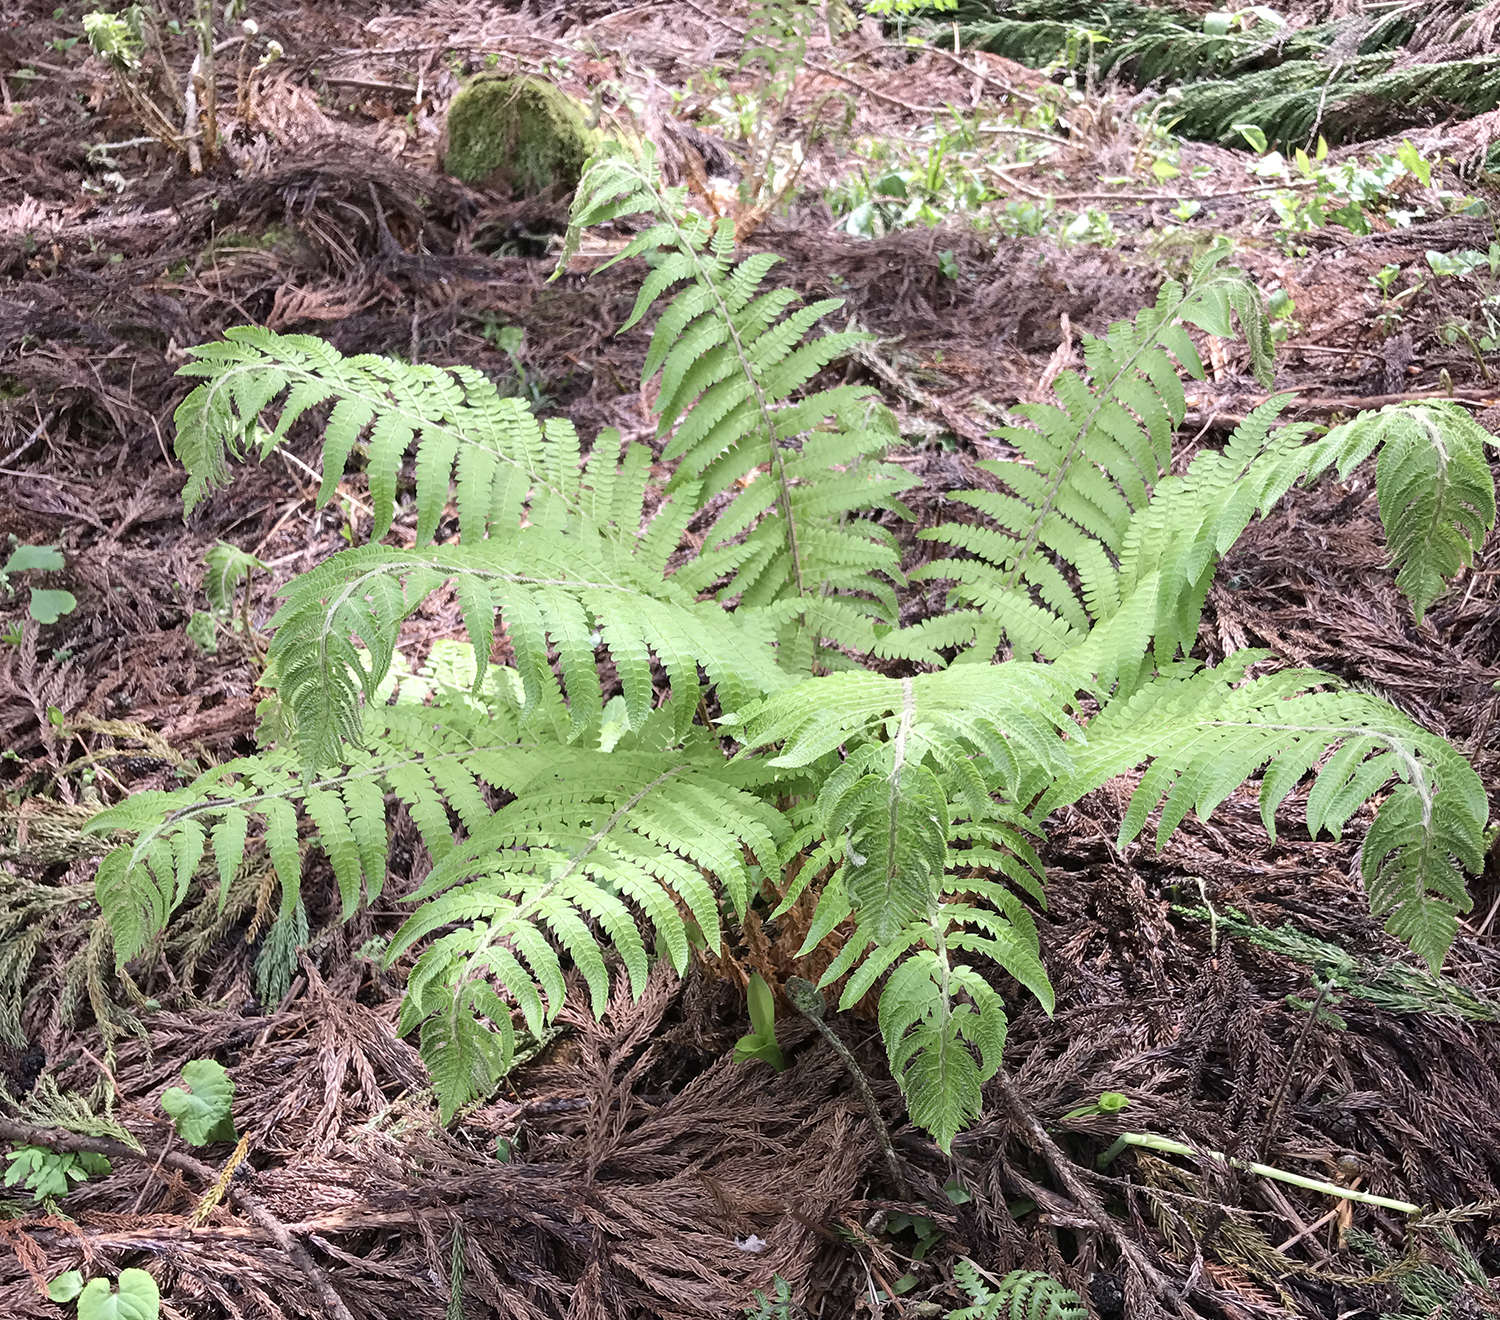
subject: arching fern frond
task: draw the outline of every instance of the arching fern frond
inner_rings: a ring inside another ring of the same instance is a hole
[[[321,504],[331,499],[357,448],[362,449],[375,510],[371,539],[379,540],[391,527],[400,468],[408,450],[416,446],[417,544],[432,540],[456,477],[461,528],[466,539],[478,540],[496,524],[504,526],[530,491],[533,504],[551,500],[571,509],[577,473],[568,469],[566,454],[577,460],[578,441],[565,421],[539,425],[521,400],[501,397],[492,381],[473,368],[411,364],[372,355],[346,357],[320,338],[306,335],[282,336],[256,326],[227,329],[224,340],[197,347],[178,374],[205,379],[177,408],[175,450],[190,475],[184,495],[186,511],[229,479],[228,459],[256,450],[262,458],[285,440],[292,425],[317,406],[333,401],[323,435]],[[259,424],[263,411],[280,405],[272,428]]]
[[[439,1087],[444,1120],[470,1099],[488,1095],[514,1055],[513,1003],[534,1035],[561,1010],[565,994],[562,953],[584,977],[596,1015],[602,1012],[610,991],[603,949],[614,950],[636,996],[644,989],[649,953],[640,927],[654,935],[656,949],[681,974],[690,956],[686,909],[712,949],[720,944],[719,894],[726,895],[736,915],[743,915],[751,890],[750,859],[774,865],[787,830],[780,812],[734,783],[714,742],[702,730],[685,745],[662,751],[615,750],[607,757],[589,751],[550,747],[513,760],[507,778],[515,799],[475,829],[437,865],[412,900],[423,904],[391,941],[388,962],[433,933],[458,925],[429,943],[409,973],[401,1031],[422,1025],[422,1052]]]
[[[1386,793],[1362,846],[1361,869],[1374,914],[1436,969],[1454,938],[1457,914],[1470,908],[1461,869],[1480,869],[1488,804],[1483,788],[1469,763],[1441,737],[1427,732],[1377,697],[1338,688],[1337,679],[1311,670],[1287,670],[1246,681],[1245,671],[1266,652],[1240,652],[1212,670],[1175,665],[1126,698],[1107,703],[1088,726],[1089,744],[1075,753],[1073,770],[1044,790],[1032,814],[1037,820],[1119,775],[1148,764],[1121,823],[1119,846],[1137,837],[1159,807],[1156,841],[1163,847],[1190,809],[1203,820],[1242,783],[1263,770],[1260,798],[1263,822],[1274,839],[1276,810],[1306,774],[1316,776],[1306,808],[1308,832],[1339,834],[1360,806]]]
[[[1315,447],[1309,463],[1309,477],[1335,467],[1341,480],[1379,446],[1376,482],[1381,520],[1393,561],[1399,568],[1396,584],[1410,600],[1418,623],[1451,577],[1470,564],[1496,522],[1495,481],[1485,454],[1485,445],[1500,446],[1500,441],[1482,427],[1459,405],[1440,401],[1429,404],[1393,405],[1333,428]]]
[[[575,249],[583,228],[642,212],[652,220],[613,261],[655,254],[656,265],[643,283],[623,334],[674,288],[678,290],[660,316],[643,368],[643,383],[661,373],[656,403],[668,461],[677,463],[669,489],[695,484],[701,504],[728,497],[693,559],[674,574],[679,583],[697,592],[717,586],[720,598],[771,609],[783,622],[784,667],[809,669],[824,641],[865,653],[874,644],[876,626],[895,622],[894,584],[902,581],[895,541],[869,515],[883,510],[910,517],[897,497],[916,480],[898,466],[878,461],[898,436],[893,418],[871,390],[849,387],[801,393],[818,372],[869,337],[845,331],[807,338],[818,321],[841,304],[834,299],[799,307],[795,291],[762,287],[777,258],[762,252],[734,262],[732,221],[713,222],[686,209],[684,190],[663,187],[649,144],[640,159],[609,153],[591,164],[579,186],[563,260]]]
[[[728,613],[712,602],[699,602],[669,579],[643,570],[625,549],[594,535],[569,536],[530,526],[509,539],[407,550],[372,545],[342,552],[287,585],[269,656],[270,682],[277,686],[287,728],[313,763],[333,763],[360,732],[360,697],[370,698],[388,670],[402,622],[441,585],[453,581],[477,657],[489,656],[498,617],[504,625],[525,693],[527,714],[549,693],[561,698],[547,648],[556,649],[575,735],[597,724],[603,707],[595,648],[608,652],[621,682],[628,727],[640,727],[654,703],[650,657],[657,657],[671,681],[673,711],[684,728],[700,696],[698,669],[701,664],[727,701],[742,702],[785,681],[772,652],[770,623],[751,609]]]
[[[1172,436],[1186,409],[1177,366],[1197,378],[1203,370],[1185,322],[1219,335],[1230,335],[1234,314],[1246,330],[1256,373],[1269,379],[1270,335],[1258,294],[1238,274],[1216,270],[1224,254],[1216,251],[1199,263],[1186,287],[1170,281],[1134,322],[1117,322],[1104,337],[1084,341],[1089,380],[1065,371],[1055,384],[1058,405],[1020,405],[1031,428],[1005,427],[998,434],[1021,450],[1021,458],[980,464],[1006,484],[1002,492],[968,491],[950,497],[988,515],[990,527],[948,523],[920,534],[966,550],[970,557],[938,559],[912,576],[955,580],[955,602],[975,605],[1000,627],[1017,652],[1056,658],[1085,639],[1092,628],[1116,614],[1122,599],[1120,566],[1135,515],[1147,507],[1153,490],[1170,469]],[[902,654],[900,634],[880,641],[885,654]]]
[[[123,830],[136,834],[132,843],[112,850],[100,864],[96,893],[114,931],[116,956],[122,964],[139,955],[167,922],[203,862],[217,875],[222,898],[245,856],[252,825],[256,824],[281,886],[283,916],[293,911],[300,896],[303,860],[298,834],[298,810],[309,816],[331,864],[345,917],[363,900],[377,897],[385,884],[387,793],[405,804],[431,855],[440,859],[454,848],[451,816],[472,828],[490,815],[481,786],[505,783],[510,759],[524,752],[520,729],[521,685],[510,670],[495,670],[479,685],[480,697],[449,689],[437,719],[423,701],[434,685],[418,682],[395,706],[379,701],[362,710],[361,746],[350,746],[338,766],[309,773],[294,750],[273,748],[214,767],[182,790],[135,794],[91,819],[86,831],[100,836]],[[393,673],[379,695],[386,698],[398,683]]]

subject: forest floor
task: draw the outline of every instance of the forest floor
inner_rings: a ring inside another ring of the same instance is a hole
[[[287,993],[263,1006],[252,973],[270,879],[220,915],[205,904],[125,987],[102,955],[91,881],[101,845],[78,830],[94,808],[253,746],[259,656],[231,629],[193,639],[208,549],[226,540],[261,559],[246,609],[261,628],[282,583],[343,545],[347,521],[364,516],[359,478],[319,508],[313,443],[244,470],[184,521],[171,420],[186,350],[239,323],[323,335],[341,350],[479,367],[578,427],[654,438],[641,372],[647,332],[620,334],[641,272],[627,263],[596,275],[597,243],[552,282],[567,200],[508,201],[440,173],[444,110],[467,76],[485,69],[536,71],[632,122],[676,166],[732,133],[754,75],[740,72],[741,7],[672,0],[509,7],[466,0],[251,5],[284,56],[250,79],[225,159],[197,178],[141,122],[81,33],[77,5],[11,0],[0,22],[0,537],[62,547],[77,608],[46,627],[0,598],[0,1028],[0,1118],[61,1121],[67,1094],[91,1096],[150,1151],[44,1207],[13,1189],[0,1222],[0,1318],[61,1314],[36,1285],[69,1268],[150,1267],[170,1317],[329,1316],[329,1285],[353,1317],[734,1317],[779,1275],[809,1316],[936,1316],[961,1305],[952,1263],[1047,1270],[1078,1289],[1098,1317],[1179,1311],[1227,1320],[1500,1314],[1485,1277],[1500,1275],[1500,883],[1493,856],[1440,979],[1429,976],[1368,914],[1350,841],[1313,840],[1291,819],[1270,844],[1247,792],[1167,845],[1114,846],[1128,786],[1109,784],[1057,822],[1048,844],[1049,908],[1039,921],[1058,1011],[1018,1010],[1006,1048],[1010,1083],[946,1157],[906,1120],[871,1022],[841,1025],[884,1105],[915,1201],[893,1201],[875,1135],[841,1061],[808,1029],[787,1029],[788,1071],[730,1061],[745,1024],[744,969],[793,970],[792,947],[762,934],[594,1021],[582,1010],[489,1101],[439,1127],[417,1050],[394,1031],[400,982],[363,950],[395,928],[425,865],[410,821],[396,821],[386,895],[342,925],[332,884],[307,884],[311,933]],[[1463,254],[1495,252],[1495,179],[1443,163],[1390,184],[1363,235],[1332,224],[1290,233],[1257,187],[1252,151],[1169,139],[1119,87],[1089,88],[1047,120],[1048,76],[983,52],[911,51],[871,24],[812,43],[792,118],[837,93],[848,129],[810,145],[799,184],[745,241],[784,258],[774,276],[810,297],[834,296],[876,339],[846,370],[880,391],[899,417],[918,530],[946,518],[945,492],[977,482],[1002,416],[1078,359],[1078,336],[1133,314],[1221,233],[1265,291],[1284,290],[1276,387],[1296,395],[1287,416],[1319,424],[1397,396],[1451,393],[1493,420],[1500,395],[1474,320],[1500,275]],[[1500,807],[1500,537],[1417,626],[1391,580],[1368,466],[1254,525],[1220,568],[1199,641],[1205,659],[1251,644],[1371,687],[1465,751]],[[189,1059],[207,1055],[229,1067],[249,1156],[230,1186],[250,1195],[194,1215],[206,1185],[177,1159],[159,1097]],[[1154,1130],[1457,1215],[1417,1235],[1393,1212],[1335,1200],[1212,1163],[1130,1152],[1099,1174],[1094,1159],[1124,1129]],[[1219,440],[1261,397],[1238,345],[1216,343],[1178,443],[1184,453]],[[934,128],[989,116],[1052,142],[1042,164],[997,154],[1008,138],[953,131],[933,171]],[[1329,163],[1413,147],[1429,161],[1445,152],[1441,126],[1334,150]],[[462,630],[451,599],[413,620],[407,658]],[[1105,1223],[1069,1191],[1027,1115],[1111,1209]],[[1126,1293],[1121,1254],[1132,1251],[1180,1302]],[[935,223],[903,222],[893,174],[911,196],[926,169]],[[990,196],[961,201],[991,153]]]

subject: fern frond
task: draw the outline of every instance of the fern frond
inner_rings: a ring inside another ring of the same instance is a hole
[[[1086,1320],[1088,1313],[1079,1295],[1042,1272],[1015,1270],[997,1281],[992,1292],[974,1263],[966,1258],[954,1264],[954,1278],[973,1304],[949,1313],[948,1320],[1020,1320]]]
[[[867,652],[876,640],[875,626],[895,621],[892,584],[902,580],[895,542],[869,518],[883,510],[910,517],[898,497],[916,479],[879,457],[899,438],[893,419],[871,391],[848,386],[802,395],[815,374],[868,336],[840,331],[807,338],[818,321],[839,306],[837,299],[800,307],[793,291],[761,288],[776,258],[760,253],[734,263],[732,223],[714,225],[686,210],[682,190],[662,187],[650,146],[639,161],[612,153],[589,167],[578,190],[568,244],[587,226],[631,212],[646,212],[654,221],[616,259],[658,252],[659,262],[643,284],[626,330],[674,288],[680,289],[662,311],[643,369],[643,382],[661,373],[656,405],[668,460],[677,465],[669,490],[693,485],[700,507],[717,500],[723,506],[693,559],[674,574],[679,583],[697,593],[717,586],[720,598],[760,607],[780,606],[785,667],[805,670],[823,641]]]
[[[1437,402],[1429,404],[1392,405],[1334,428],[1316,445],[1308,466],[1310,478],[1333,466],[1341,479],[1380,446],[1376,483],[1381,520],[1393,562],[1399,567],[1397,585],[1411,602],[1417,623],[1453,576],[1469,565],[1496,521],[1495,485],[1484,447],[1500,443],[1457,404]]]
[[[836,867],[820,896],[803,950],[813,947],[850,915],[855,927],[822,979],[826,986],[848,975],[840,1003],[847,1009],[890,973],[879,997],[881,1028],[893,1072],[904,1090],[911,1116],[947,1149],[955,1133],[979,1114],[981,1082],[998,1069],[1007,1023],[1001,1000],[983,976],[952,954],[982,955],[1028,988],[1050,1009],[1052,996],[1031,918],[1007,887],[983,877],[997,872],[1040,899],[1042,873],[1024,817],[993,799],[1020,786],[1022,762],[1060,766],[1067,753],[1060,729],[1082,736],[1065,711],[1072,694],[1047,667],[1014,662],[994,668],[966,667],[900,680],[850,672],[802,682],[724,721],[750,750],[779,743],[769,768],[811,769],[819,788],[794,845]]]
[[[469,366],[443,368],[368,355],[347,358],[318,337],[301,335],[282,336],[252,325],[227,329],[224,340],[196,348],[178,374],[204,379],[177,408],[175,451],[190,475],[183,497],[187,511],[229,479],[229,460],[256,451],[262,459],[286,439],[292,425],[315,407],[333,401],[323,437],[320,506],[332,498],[357,448],[363,448],[374,511],[373,541],[382,538],[392,525],[400,466],[408,451],[416,446],[417,545],[431,541],[454,483],[462,533],[468,541],[516,527],[529,491],[532,504],[577,509],[576,472],[555,461],[557,451],[571,446],[576,458],[577,440],[566,422],[537,423],[521,400],[501,397],[491,380]],[[280,402],[274,427],[261,425],[262,412]]]
[[[649,656],[657,655],[672,681],[673,706],[685,723],[698,703],[700,664],[729,701],[774,689],[784,681],[771,648],[770,621],[747,609],[730,614],[711,602],[700,602],[670,581],[642,573],[617,543],[589,535],[561,536],[530,526],[503,540],[406,550],[371,545],[341,552],[285,587],[269,655],[269,670],[299,744],[313,763],[336,764],[345,746],[360,739],[360,698],[370,700],[389,669],[401,625],[422,602],[450,580],[456,582],[475,656],[487,657],[498,614],[516,656],[529,712],[566,692],[575,734],[596,725],[603,707],[594,651],[601,645],[617,664],[631,724],[638,726],[653,700]],[[561,689],[548,661],[549,645],[560,654]]]
[[[1089,744],[1074,754],[1074,771],[1043,792],[1032,814],[1036,820],[1129,769],[1148,764],[1121,823],[1120,847],[1140,834],[1158,807],[1157,846],[1163,846],[1190,809],[1204,820],[1240,784],[1263,770],[1260,797],[1263,822],[1274,839],[1276,810],[1307,773],[1316,775],[1307,806],[1307,827],[1314,836],[1324,828],[1336,837],[1361,805],[1387,791],[1362,847],[1361,867],[1374,913],[1436,969],[1455,935],[1457,915],[1471,907],[1461,869],[1479,870],[1489,804],[1472,768],[1443,738],[1425,731],[1387,704],[1364,693],[1338,689],[1335,678],[1313,671],[1291,670],[1245,681],[1244,673],[1263,653],[1241,651],[1216,669],[1174,666],[1126,698],[1108,703],[1089,726]]]
[[[484,1094],[510,1065],[514,1044],[505,997],[519,1006],[534,1034],[561,1009],[565,988],[556,946],[561,946],[585,979],[596,1014],[602,1012],[611,989],[595,926],[625,969],[635,995],[643,991],[649,961],[640,925],[653,932],[657,947],[680,973],[690,957],[684,907],[715,948],[721,939],[716,885],[741,915],[751,894],[750,856],[769,866],[777,859],[786,830],[779,812],[722,777],[723,761],[706,736],[687,748],[667,752],[613,753],[607,758],[554,746],[517,760],[509,785],[516,796],[438,864],[412,900],[423,904],[392,939],[388,961],[436,931],[457,923],[460,929],[435,940],[423,951],[410,975],[402,1030],[421,1024],[424,1057],[434,1055],[450,1073],[439,1086],[445,1116],[474,1095]],[[493,985],[486,999],[475,986]],[[476,1012],[495,1026],[474,1023]]]
[[[1006,490],[963,492],[952,497],[988,516],[994,527],[946,524],[919,534],[967,551],[969,558],[939,558],[911,576],[951,580],[957,602],[978,606],[1020,652],[1055,659],[1084,641],[1092,629],[1119,612],[1132,568],[1124,562],[1134,523],[1170,470],[1172,436],[1186,409],[1177,367],[1199,377],[1203,369],[1184,322],[1219,335],[1230,335],[1236,315],[1248,334],[1256,373],[1266,379],[1270,364],[1269,329],[1257,294],[1238,274],[1216,270],[1223,254],[1216,251],[1199,263],[1186,287],[1168,282],[1153,306],[1084,344],[1090,381],[1065,371],[1054,385],[1059,404],[1021,406],[1032,428],[1006,427],[998,433],[1021,450],[1021,459],[980,464],[1005,482]],[[881,640],[886,649],[900,645],[899,637]]]

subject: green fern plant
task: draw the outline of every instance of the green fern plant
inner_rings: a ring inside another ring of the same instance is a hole
[[[1086,1320],[1088,1312],[1078,1294],[1042,1272],[1015,1270],[998,1280],[992,1290],[973,1262],[964,1257],[954,1266],[954,1279],[971,1301],[971,1305],[947,1312],[947,1320]]]
[[[842,940],[823,984],[840,984],[844,1008],[874,994],[881,1033],[912,1116],[944,1145],[977,1115],[1006,1040],[1001,973],[1052,1006],[1032,908],[1045,900],[1038,845],[1049,813],[1132,767],[1147,765],[1121,834],[1133,838],[1160,804],[1159,841],[1261,771],[1266,820],[1309,773],[1308,826],[1340,830],[1364,802],[1385,794],[1362,851],[1373,906],[1430,961],[1440,959],[1466,900],[1459,867],[1477,867],[1487,804],[1463,758],[1380,701],[1311,671],[1250,674],[1254,652],[1207,671],[1186,660],[1215,562],[1246,526],[1308,472],[1355,461],[1383,440],[1405,487],[1451,430],[1446,414],[1306,442],[1306,428],[1273,426],[1278,404],[1259,409],[1227,446],[1172,475],[1169,443],[1185,407],[1177,371],[1201,371],[1185,322],[1227,336],[1237,316],[1264,371],[1270,344],[1257,298],[1215,255],[1138,317],[1084,347],[1089,375],[1060,379],[1057,404],[1011,435],[1030,461],[994,469],[1009,493],[969,501],[999,526],[938,528],[961,552],[923,570],[955,584],[952,618],[898,629],[899,553],[877,517],[901,515],[906,476],[882,459],[896,428],[868,391],[808,387],[858,336],[812,333],[832,304],[799,307],[791,290],[763,288],[772,258],[735,259],[729,230],[693,216],[644,159],[610,154],[592,164],[579,189],[569,247],[585,225],[645,214],[624,255],[653,258],[629,324],[661,308],[648,356],[669,475],[656,481],[649,450],[606,431],[587,452],[565,422],[539,423],[477,373],[340,357],[320,341],[240,329],[188,367],[200,380],[176,418],[190,504],[226,479],[231,456],[271,450],[316,403],[332,403],[323,438],[324,495],[362,451],[381,537],[395,526],[401,459],[415,448],[414,546],[362,545],[289,583],[272,629],[262,752],[213,768],[184,790],[128,797],[89,826],[132,835],[101,862],[96,885],[121,964],[148,950],[204,871],[227,894],[256,833],[282,886],[262,990],[274,991],[305,923],[303,817],[328,857],[345,917],[384,886],[388,795],[404,803],[434,861],[386,958],[415,953],[399,1024],[419,1034],[444,1119],[493,1088],[516,1054],[516,1016],[538,1037],[561,1008],[571,967],[600,1012],[618,975],[639,993],[653,958],[685,969],[694,937],[714,948],[759,894],[783,911],[809,890],[817,896],[806,947]],[[1473,546],[1486,520],[1471,469],[1446,458],[1440,511],[1411,494],[1391,501],[1405,562],[1444,575],[1454,556],[1446,510],[1478,509],[1460,528]],[[404,619],[451,582],[470,637],[412,675],[395,649]],[[431,544],[451,495],[459,510],[458,544]],[[904,679],[862,669],[870,652],[907,661]],[[1003,639],[1022,655],[989,664]]]
[[[1495,484],[1485,452],[1486,445],[1500,446],[1495,436],[1478,424],[1459,404],[1440,402],[1387,407],[1334,428],[1317,444],[1307,469],[1310,477],[1334,467],[1341,479],[1379,447],[1376,482],[1380,513],[1392,560],[1399,568],[1396,584],[1411,601],[1417,623],[1453,576],[1470,565],[1496,521]]]

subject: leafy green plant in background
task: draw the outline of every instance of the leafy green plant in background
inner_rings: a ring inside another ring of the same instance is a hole
[[[957,8],[957,0],[861,0],[861,8],[865,13],[879,17],[888,17],[893,15],[906,16],[914,14],[938,14],[952,12]]]
[[[110,1161],[104,1156],[92,1153],[55,1152],[44,1147],[25,1145],[12,1148],[7,1157],[9,1162],[4,1179],[4,1187],[20,1186],[33,1194],[34,1202],[65,1197],[76,1183],[81,1183],[92,1177],[106,1177],[111,1171]]]
[[[932,227],[958,218],[978,232],[1017,233],[1017,208],[999,205],[1014,190],[1003,169],[1044,160],[1064,142],[1046,132],[1056,124],[1056,109],[1048,98],[1032,99],[1002,113],[964,112],[952,107],[940,121],[916,130],[915,138],[866,138],[850,145],[857,165],[841,174],[824,195],[840,229],[858,236],[875,237],[916,225]],[[1029,232],[1042,232],[1052,209],[1049,204]]]
[[[1095,75],[1122,74],[1143,89],[1154,84],[1173,98],[1178,133],[1230,142],[1236,123],[1252,120],[1273,143],[1311,146],[1320,132],[1336,145],[1349,137],[1392,135],[1459,108],[1471,115],[1488,111],[1500,101],[1499,57],[1483,44],[1483,28],[1470,32],[1471,18],[1462,4],[1445,13],[1446,31],[1428,28],[1426,49],[1403,49],[1416,32],[1425,12],[1399,4],[1371,14],[1360,8],[1294,29],[1276,26],[1273,7],[1253,7],[1204,13],[1174,4],[1144,6],[1127,0],[1013,0],[989,7],[992,16],[960,24],[963,47],[986,49],[1036,67],[1093,68]],[[932,41],[952,41],[951,27],[939,21],[928,30]],[[1099,39],[1080,42],[1080,29]]]
[[[0,591],[11,595],[15,589],[11,584],[12,576],[28,572],[55,572],[65,569],[65,558],[57,547],[22,544],[16,545],[12,537],[12,550],[0,571]],[[76,597],[67,590],[32,587],[29,592],[28,615],[40,624],[51,624],[77,607]]]
[[[744,1307],[745,1320],[801,1320],[805,1313],[792,1297],[789,1283],[778,1274],[774,1278],[769,1296],[763,1289],[755,1289],[752,1295],[752,1304]]]
[[[1398,1270],[1395,1277],[1392,1309],[1380,1312],[1378,1320],[1462,1320],[1492,1302],[1493,1288],[1485,1267],[1449,1229],[1441,1229],[1434,1236],[1442,1254],[1436,1259],[1420,1259],[1414,1268]],[[1383,1243],[1367,1232],[1352,1227],[1347,1234],[1347,1243],[1377,1270],[1391,1270],[1397,1264]]]
[[[901,628],[895,593],[905,574],[890,528],[912,479],[884,456],[897,437],[892,417],[866,388],[809,384],[863,337],[813,330],[835,308],[765,284],[774,256],[734,257],[731,225],[695,217],[644,156],[597,159],[581,183],[567,251],[585,225],[645,216],[623,254],[652,260],[626,328],[658,312],[642,379],[654,379],[664,461],[606,431],[587,454],[566,422],[542,423],[477,372],[339,355],[320,339],[244,329],[199,350],[185,371],[201,381],[176,415],[189,506],[228,477],[230,457],[280,445],[293,421],[326,402],[322,495],[329,498],[357,450],[368,472],[377,539],[392,529],[402,457],[415,448],[415,544],[349,548],[287,585],[269,649],[261,753],[213,768],[185,790],[127,798],[89,826],[132,835],[101,862],[96,887],[122,964],[149,947],[210,858],[224,892],[257,826],[281,884],[279,957],[305,937],[299,816],[305,814],[330,861],[345,917],[384,884],[387,793],[405,804],[434,862],[385,958],[414,951],[399,1028],[419,1032],[444,1119],[493,1088],[516,1054],[516,1014],[537,1038],[562,1008],[569,962],[599,1013],[612,993],[606,952],[638,994],[654,957],[686,968],[692,922],[711,949],[753,901],[782,913],[806,892],[816,901],[804,952],[837,934],[842,947],[823,977],[845,1010],[873,992],[888,1060],[912,1116],[944,1146],[979,1113],[982,1083],[1000,1067],[1007,1028],[1000,972],[1053,1006],[1030,906],[1045,902],[1037,845],[1049,814],[1117,775],[1144,767],[1120,834],[1133,839],[1161,805],[1158,844],[1259,772],[1264,821],[1309,774],[1308,829],[1340,831],[1364,802],[1380,800],[1360,861],[1374,911],[1436,965],[1468,903],[1461,869],[1478,869],[1487,800],[1460,754],[1383,702],[1313,670],[1256,671],[1265,653],[1245,651],[1210,669],[1187,658],[1218,557],[1298,480],[1388,445],[1382,512],[1417,609],[1491,524],[1470,472],[1448,457],[1473,439],[1452,412],[1364,417],[1310,445],[1305,427],[1275,427],[1280,398],[1255,411],[1227,445],[1173,474],[1171,444],[1186,408],[1180,373],[1203,374],[1188,326],[1230,339],[1239,318],[1256,372],[1269,375],[1271,335],[1258,297],[1215,251],[1135,318],[1084,344],[1085,373],[1059,376],[1055,404],[1022,409],[1027,424],[1004,433],[1024,459],[987,466],[1004,490],[958,494],[984,521],[934,531],[959,552],[921,570],[953,585],[953,611]],[[451,583],[471,638],[461,682],[416,682],[395,660],[402,621]],[[445,504],[456,489],[458,544],[433,544]],[[1420,471],[1446,482],[1440,510],[1418,495]],[[868,672],[867,656],[906,661],[907,678]],[[515,660],[491,664],[499,615]]]
[[[254,646],[254,630],[250,616],[250,599],[249,582],[255,571],[265,570],[266,565],[248,552],[221,541],[207,551],[204,557],[205,572],[203,589],[210,606],[209,611],[195,611],[187,625],[188,636],[205,652],[217,652],[217,629],[234,615],[237,596],[240,602],[239,625],[244,638]]]

